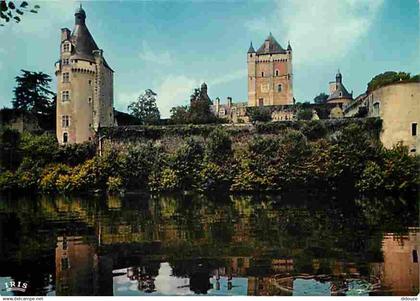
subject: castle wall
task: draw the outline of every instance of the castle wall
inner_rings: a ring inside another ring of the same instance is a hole
[[[402,141],[404,145],[408,146],[410,151],[418,154],[420,150],[420,140],[419,136],[420,118],[420,83],[414,82],[408,83],[396,83],[382,87],[374,91],[367,97],[367,101],[369,116],[376,117],[380,117],[383,121],[383,127],[380,138],[385,148],[390,148],[398,142]],[[413,135],[412,128],[413,123],[417,124],[417,135]]]

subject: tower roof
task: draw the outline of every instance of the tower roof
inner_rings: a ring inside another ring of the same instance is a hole
[[[86,60],[94,62],[95,60],[93,52],[94,51],[99,49],[88,29],[85,22],[86,14],[81,5],[75,12],[75,26],[71,35],[70,39],[75,49],[71,57],[73,59],[79,59]],[[111,69],[109,66],[104,59],[104,65]]]
[[[269,36],[266,39],[259,49],[257,50],[257,54],[282,54],[286,53],[285,49],[283,49],[279,43],[278,43],[270,32]]]
[[[250,46],[248,52],[249,53],[255,53],[255,50],[253,46],[252,42],[251,40]]]

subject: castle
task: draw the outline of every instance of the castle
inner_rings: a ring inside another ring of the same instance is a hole
[[[259,49],[255,51],[251,42],[247,55],[248,75],[248,106],[284,105],[293,104],[293,82],[292,59],[292,49],[289,42],[287,49],[283,49],[270,32],[270,34]]]
[[[60,53],[60,59],[55,65],[55,74],[57,78],[56,136],[60,144],[73,143],[80,143],[94,139],[96,131],[101,127],[109,127],[114,125],[113,94],[113,71],[107,63],[103,55],[103,50],[99,49],[86,25],[86,14],[81,6],[75,11],[75,25],[72,33],[68,28],[61,29]]]

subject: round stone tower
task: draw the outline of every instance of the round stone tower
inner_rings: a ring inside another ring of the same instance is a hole
[[[75,25],[72,33],[66,28],[61,29],[60,59],[56,64],[57,88],[56,135],[60,144],[71,143],[80,143],[94,139],[98,129],[102,127],[109,127],[114,125],[113,101],[113,71],[106,62],[103,56],[103,51],[99,49],[86,25],[86,14],[81,6],[75,13]]]

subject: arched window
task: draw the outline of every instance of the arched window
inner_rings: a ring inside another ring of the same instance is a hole
[[[282,92],[282,85],[280,84],[278,84],[277,88],[277,92]]]
[[[66,132],[64,133],[63,134],[63,143],[67,143],[68,141],[68,133]]]
[[[275,76],[279,76],[279,70],[275,70]]]

